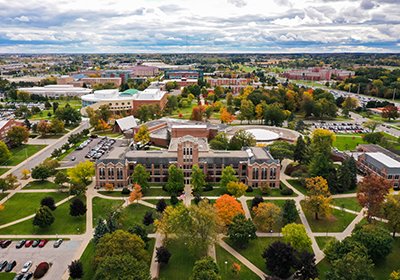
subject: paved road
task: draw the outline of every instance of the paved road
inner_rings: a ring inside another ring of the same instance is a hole
[[[400,130],[399,130],[392,128],[387,124],[382,124],[384,125],[379,125],[376,129],[376,131],[386,132],[387,133],[394,136],[399,137],[400,137]],[[352,112],[350,112],[351,119],[352,118],[353,118],[355,123],[361,124],[365,122],[370,121],[370,119],[364,117],[356,113]]]

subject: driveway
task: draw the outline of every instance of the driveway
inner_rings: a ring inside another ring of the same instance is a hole
[[[75,241],[64,241],[59,248],[53,248],[54,241],[49,241],[44,248],[26,248],[16,249],[15,245],[17,241],[13,241],[9,247],[5,249],[0,249],[0,260],[8,260],[6,261],[16,260],[17,264],[13,271],[17,273],[21,271],[23,264],[28,261],[34,262],[30,270],[33,273],[37,265],[41,262],[45,261],[52,264],[49,270],[42,279],[47,280],[61,279],[62,276],[71,262],[82,241]]]

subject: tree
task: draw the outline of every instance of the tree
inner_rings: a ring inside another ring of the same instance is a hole
[[[286,200],[283,206],[282,213],[282,217],[283,225],[285,225],[293,223],[297,220],[298,216],[298,211],[294,200]]]
[[[238,178],[234,175],[236,175],[236,171],[234,170],[232,166],[228,165],[230,166],[225,166],[223,170],[222,171],[220,183],[220,187],[223,188],[227,188],[229,182],[237,182],[238,180]]]
[[[33,221],[33,225],[35,226],[39,226],[41,228],[45,228],[51,225],[55,220],[55,219],[49,207],[45,206],[41,206],[34,217]]]
[[[272,203],[267,202],[262,202],[255,208],[253,208],[254,216],[253,220],[258,230],[265,232],[271,231],[274,225],[279,221],[281,213],[281,208],[276,205]]]
[[[254,105],[251,101],[246,99],[242,99],[240,109],[240,119],[243,120],[247,120],[249,124],[251,119],[252,121],[254,118]]]
[[[51,132],[55,134],[62,133],[64,130],[64,123],[62,121],[55,118],[51,120],[50,129]]]
[[[203,171],[201,170],[197,164],[196,164],[192,166],[191,182],[193,189],[193,191],[196,193],[200,192],[205,185],[206,184],[205,179],[205,175]]]
[[[146,226],[148,226],[154,223],[153,212],[151,211],[146,211],[146,212],[143,218],[143,224]]]
[[[67,174],[70,179],[70,182],[75,185],[80,186],[84,188],[90,184],[92,178],[95,174],[94,165],[94,163],[89,161],[85,161],[83,162],[79,162],[75,167],[68,169]]]
[[[87,208],[86,206],[80,198],[74,198],[71,203],[70,206],[70,215],[74,217],[86,215],[85,214],[87,210]]]
[[[203,119],[203,106],[195,106],[192,108],[192,112],[191,115],[190,120],[198,121],[202,121]]]
[[[224,226],[228,226],[232,221],[235,216],[239,214],[244,214],[244,212],[240,203],[233,197],[229,195],[226,194],[221,196],[216,200],[215,205],[216,213],[221,225]]]
[[[388,221],[388,225],[391,229],[393,238],[395,237],[395,233],[399,231],[400,229],[400,195],[395,195],[391,194],[386,197],[386,201],[383,204],[383,210],[384,216]]]
[[[136,200],[137,202],[141,199],[143,195],[142,193],[142,189],[140,185],[136,184],[134,184],[133,190],[131,192],[129,198],[129,202],[132,203]]]
[[[296,250],[300,252],[301,251],[306,251],[310,249],[311,247],[311,240],[306,231],[304,225],[300,224],[290,223],[292,224],[288,224],[282,228],[283,241],[289,244]]]
[[[101,119],[100,118],[95,126],[95,130],[105,131],[106,130],[110,129],[111,127],[105,120]]]
[[[314,177],[321,176],[328,180],[332,175],[335,170],[333,163],[330,157],[332,145],[335,138],[335,134],[329,130],[321,129],[315,129],[312,135],[311,148],[311,157],[309,165],[309,176]]]
[[[279,241],[277,241],[269,245],[263,253],[262,256],[266,261],[266,266],[269,271],[275,276],[286,279],[290,275],[290,271],[296,261],[294,248],[290,245]]]
[[[24,169],[21,171],[22,179],[23,179],[25,180],[29,178],[29,176],[31,173],[29,169]]]
[[[337,183],[336,189],[337,189],[339,193],[342,193],[346,191],[355,189],[357,185],[357,169],[356,162],[353,157],[347,157],[342,163],[338,170]]]
[[[293,159],[294,155],[294,150],[295,146],[285,141],[276,141],[269,145],[268,147],[270,152],[273,157],[273,158],[278,159],[282,161],[284,159]]]
[[[145,125],[141,125],[138,130],[135,134],[134,137],[135,142],[139,142],[143,144],[145,144],[149,142],[150,140],[150,133],[147,126]]]
[[[282,125],[284,121],[288,116],[287,111],[281,109],[277,102],[266,107],[265,113],[264,116],[264,121],[266,125],[278,126],[282,126]]]
[[[99,218],[96,225],[93,238],[96,244],[106,233],[110,233],[110,229],[108,227],[106,220]]]
[[[60,172],[57,172],[55,176],[54,183],[55,183],[60,186],[61,189],[64,185],[64,184],[69,182],[69,179],[66,173],[62,172],[58,171]]]
[[[250,240],[252,240],[256,239],[256,232],[257,230],[254,224],[251,219],[246,219],[244,215],[242,214],[238,214],[233,218],[232,222],[228,227],[228,235],[230,240],[237,246],[243,248],[247,247],[248,244]]]
[[[166,186],[167,191],[171,194],[176,194],[184,190],[184,175],[182,169],[179,168],[174,165],[170,165],[168,169],[168,178]]]
[[[112,280],[118,279],[141,280],[150,280],[151,278],[148,267],[145,261],[142,260],[129,255],[129,254],[114,256],[106,256],[99,264],[93,279]]]
[[[298,255],[297,260],[294,266],[296,270],[295,274],[294,275],[294,279],[301,280],[307,280],[314,279],[318,278],[318,270],[316,266],[315,254],[304,251]]]
[[[57,207],[56,208],[55,202],[53,198],[54,197],[47,196],[42,199],[40,204],[42,205],[40,206],[47,206],[50,210],[54,211]]]
[[[369,120],[365,122],[364,121],[363,126],[371,131],[371,133],[374,133],[376,129],[380,124],[379,122],[373,120]]]
[[[5,165],[7,161],[11,158],[12,155],[6,144],[2,141],[0,141],[0,164]]]
[[[196,261],[194,265],[192,274],[190,278],[190,280],[221,280],[221,277],[217,274],[219,274],[219,270],[218,266],[215,262],[211,257],[208,256]]]
[[[254,135],[247,131],[241,129],[237,131],[236,131],[229,143],[229,149],[232,150],[240,150],[244,147],[250,147],[255,146],[256,142]]]
[[[138,236],[122,230],[117,230],[113,232],[106,234],[98,240],[96,247],[94,259],[94,264],[98,265],[103,262],[106,257],[118,256],[120,257],[124,256],[129,255],[138,260],[148,261],[149,257],[147,252],[145,249],[145,245],[143,240]]]
[[[382,261],[391,253],[393,244],[393,239],[390,235],[390,232],[386,229],[381,226],[368,224],[356,229],[351,236],[354,240],[365,246],[367,248],[368,254],[372,261],[375,263]]]
[[[160,213],[161,213],[166,209],[167,205],[167,204],[164,199],[160,199],[160,201],[159,199],[156,205],[156,211]]]
[[[29,132],[27,128],[23,126],[13,126],[7,133],[7,138],[10,142],[11,146],[16,147],[20,146],[28,141],[30,133]]]
[[[169,260],[171,256],[171,254],[167,248],[163,246],[161,246],[156,248],[156,261],[159,263],[164,264],[168,264]]]
[[[80,122],[81,120],[81,115],[79,111],[73,108],[68,104],[61,108],[59,106],[55,112],[55,117],[64,122],[66,126],[68,126],[72,124],[76,124]]]
[[[228,124],[232,123],[235,118],[235,116],[228,112],[226,108],[224,106],[222,109],[221,107],[220,114],[220,119],[221,123],[225,123]]]
[[[52,175],[52,172],[49,167],[41,164],[32,169],[32,171],[31,175],[33,179],[39,179],[43,181]]]
[[[302,136],[299,136],[297,139],[295,149],[293,155],[294,160],[300,163],[304,163],[307,157],[307,147],[305,142]]]
[[[42,137],[46,136],[51,130],[51,126],[49,122],[45,120],[40,120],[37,126],[37,130]]]
[[[359,255],[356,253],[351,252],[346,254],[343,258],[336,260],[332,263],[332,267],[330,271],[328,271],[326,275],[326,279],[335,280],[340,280],[344,279],[349,280],[357,280],[361,279],[366,280],[373,280],[374,278],[372,272],[373,265],[371,261],[367,256]]]
[[[254,207],[258,207],[259,204],[265,201],[264,200],[261,196],[256,196],[252,199],[251,208],[252,210]]]
[[[397,107],[392,105],[387,105],[389,106],[385,106],[382,110],[382,117],[388,119],[389,122],[392,118],[394,120],[398,118],[399,118],[399,114],[398,109]]]
[[[310,178],[306,179],[307,195],[305,202],[306,207],[309,211],[314,213],[316,221],[318,220],[320,215],[325,216],[329,216],[330,212],[331,195],[329,191],[327,181],[323,178],[319,176],[319,177]]]
[[[210,142],[210,148],[216,150],[227,150],[229,147],[229,140],[225,132],[219,132]]]
[[[367,218],[370,223],[373,216],[378,215],[381,210],[382,204],[384,201],[386,196],[391,188],[391,183],[387,180],[379,176],[373,174],[369,174],[363,178],[363,179],[359,184],[357,191],[357,198],[361,206],[362,206],[367,208]]]
[[[232,181],[227,184],[227,192],[235,197],[240,197],[244,195],[248,187],[248,186],[241,182],[236,182]]]
[[[132,182],[141,186],[144,191],[146,191],[149,187],[150,172],[147,171],[145,167],[141,164],[136,164],[132,175]]]
[[[384,137],[384,134],[381,132],[373,132],[362,135],[362,138],[365,142],[373,144],[377,144],[381,142]]]
[[[70,278],[75,279],[81,279],[83,276],[84,272],[83,270],[83,266],[80,260],[75,260],[71,262],[72,263],[68,266],[69,274]]]
[[[15,188],[15,184],[18,182],[18,178],[14,175],[11,173],[12,174],[8,174],[5,178],[5,188],[2,189],[5,190],[13,189]]]

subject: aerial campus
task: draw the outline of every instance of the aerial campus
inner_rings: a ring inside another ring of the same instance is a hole
[[[400,61],[399,4],[390,0],[324,1],[238,0],[214,1],[97,1],[40,2],[28,0],[24,3],[0,1],[0,195],[0,280],[57,279],[109,280],[215,280],[236,279],[400,280]]]

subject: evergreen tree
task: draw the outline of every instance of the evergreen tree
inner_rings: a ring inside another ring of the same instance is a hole
[[[83,270],[83,266],[79,259],[74,261],[73,260],[69,266],[68,265],[69,273],[69,274],[72,279],[80,279],[82,278],[84,273]]]
[[[167,204],[164,199],[161,199],[157,202],[156,207],[157,212],[158,212],[162,213],[165,209],[167,206]]]
[[[156,248],[156,261],[159,263],[164,264],[168,264],[169,260],[171,256],[171,254],[167,248],[163,246]]]
[[[41,201],[41,206],[47,206],[50,210],[54,211],[57,207],[56,207],[54,199],[51,197],[50,196],[43,198]]]
[[[300,163],[304,163],[306,159],[306,157],[307,149],[306,144],[302,136],[299,136],[297,139],[295,148],[294,153],[294,160]]]
[[[254,239],[257,237],[256,234],[257,229],[251,219],[246,219],[244,215],[243,214],[239,214],[234,217],[231,224],[228,227],[228,235],[230,240],[236,245],[242,248],[244,248],[248,245],[249,241]]]
[[[81,199],[77,198],[75,198],[70,205],[70,215],[75,217],[77,216],[81,216],[85,214],[87,210],[86,206],[82,201]]]
[[[356,163],[353,157],[350,157],[345,159],[340,167],[339,167],[337,179],[337,192],[341,193],[346,192],[346,191],[355,189],[357,185],[357,170]]]
[[[148,183],[150,176],[150,174],[142,164],[137,164],[134,169],[132,176],[132,182],[141,186],[141,187],[144,191],[148,189],[149,187],[149,183]]]
[[[110,232],[108,227],[107,224],[106,220],[99,218],[98,221],[97,225],[95,228],[94,237],[94,241],[97,243],[98,240],[105,235],[105,234]]]
[[[149,225],[154,223],[153,212],[151,211],[147,211],[144,216],[143,219],[143,224],[147,226],[149,226]]]
[[[53,223],[55,219],[49,207],[45,206],[41,206],[37,212],[33,220],[33,224],[34,226],[38,226],[41,228],[45,228],[49,226]]]
[[[297,220],[298,214],[298,212],[294,200],[286,200],[283,206],[283,210],[282,217],[283,225],[287,225],[288,224],[293,223]]]

